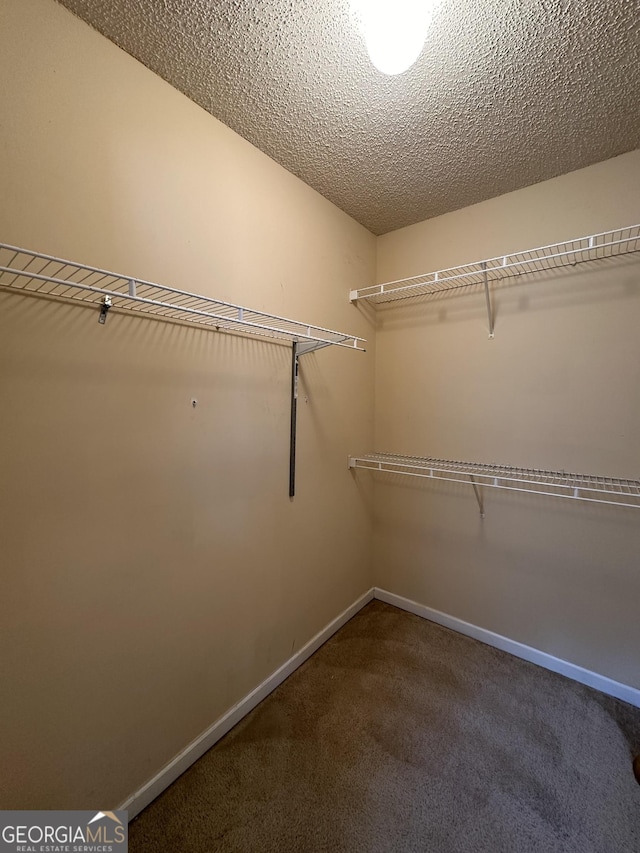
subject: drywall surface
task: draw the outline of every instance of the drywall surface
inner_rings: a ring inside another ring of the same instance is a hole
[[[640,334],[640,255],[529,277],[521,277],[494,287],[495,340],[489,340],[484,294],[479,289],[383,306],[378,310],[375,447],[377,451],[640,479],[640,396]],[[375,585],[639,688],[640,598],[640,512],[485,488],[485,519],[481,520],[472,487],[387,476],[376,478]],[[640,222],[640,150],[602,163],[379,238],[378,281],[391,280]]]
[[[0,655],[0,808],[114,808],[372,585],[368,489],[347,471],[348,452],[373,440],[373,340],[366,355],[333,347],[302,358],[299,409],[297,496],[288,498],[290,346],[112,313],[102,327],[96,309],[4,292],[0,294],[0,512],[1,538]],[[0,240],[372,338],[372,326],[346,300],[349,287],[367,285],[375,275],[375,241],[369,232],[64,9],[49,0],[5,0],[0,7],[0,178]]]

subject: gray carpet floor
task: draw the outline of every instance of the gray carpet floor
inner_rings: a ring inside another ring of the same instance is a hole
[[[640,853],[640,788],[632,772],[632,756],[640,750],[640,710],[497,650],[379,602],[370,603],[130,825],[130,853],[271,853],[434,851],[444,853]]]

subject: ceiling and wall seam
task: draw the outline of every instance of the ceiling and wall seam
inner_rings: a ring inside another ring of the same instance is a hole
[[[378,235],[558,176],[640,147],[640,24],[636,0],[578,2],[574,0],[441,0],[421,56],[413,68],[398,77],[387,77],[374,70],[348,11],[348,0],[270,0],[265,5],[232,0],[104,0],[61,0],[64,5],[142,63]]]

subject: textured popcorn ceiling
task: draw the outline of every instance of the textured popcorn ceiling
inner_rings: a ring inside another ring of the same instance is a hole
[[[419,62],[407,73],[390,79],[374,70],[348,12],[348,0],[63,0],[63,4],[136,58],[377,234],[441,214],[600,161],[640,146],[640,8],[637,0],[442,0]]]

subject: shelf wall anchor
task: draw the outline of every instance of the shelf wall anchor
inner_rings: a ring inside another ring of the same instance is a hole
[[[105,295],[101,303],[101,309],[99,317],[99,324],[105,324],[107,316],[109,310],[112,306],[112,297]]]

